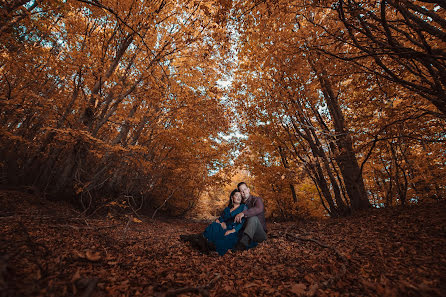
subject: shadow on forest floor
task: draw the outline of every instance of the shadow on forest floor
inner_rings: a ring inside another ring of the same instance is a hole
[[[269,224],[269,239],[255,249],[242,252],[228,253],[221,258],[216,254],[204,255],[179,240],[179,235],[203,231],[206,224],[182,220],[144,220],[81,218],[67,206],[39,199],[32,195],[15,191],[0,191],[0,292],[0,296],[236,296],[446,296],[446,201],[404,208],[374,210],[348,218],[312,221]]]

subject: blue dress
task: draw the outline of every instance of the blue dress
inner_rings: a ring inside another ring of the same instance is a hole
[[[238,241],[238,234],[244,223],[246,219],[243,217],[241,223],[233,222],[236,215],[247,209],[247,207],[245,204],[241,204],[238,208],[231,212],[229,207],[225,208],[222,214],[218,219],[221,222],[225,222],[227,227],[226,230],[222,228],[221,224],[214,222],[209,225],[205,230],[203,235],[209,241],[215,244],[216,250],[220,255],[224,255],[228,250],[234,248]],[[225,237],[225,232],[234,228],[236,232],[234,232],[226,236]]]

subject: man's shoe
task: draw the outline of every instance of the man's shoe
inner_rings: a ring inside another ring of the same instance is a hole
[[[251,239],[247,234],[243,234],[239,241],[239,243],[241,243],[246,248],[250,245],[251,241]]]
[[[240,242],[238,242],[234,248],[235,251],[243,251],[247,249],[247,247],[243,244]]]
[[[251,242],[251,238],[246,234],[243,234],[242,236],[234,248],[234,250],[238,251],[242,251],[247,250]]]

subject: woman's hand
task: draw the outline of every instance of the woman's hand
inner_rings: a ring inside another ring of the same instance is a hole
[[[225,222],[221,222],[220,225],[221,225],[223,229],[227,229],[226,223]]]
[[[235,229],[230,229],[232,230],[229,230],[225,232],[225,236],[226,236],[235,232]]]
[[[216,223],[220,223],[219,219],[216,219],[215,221]]]

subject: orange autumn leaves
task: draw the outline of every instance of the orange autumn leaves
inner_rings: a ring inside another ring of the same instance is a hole
[[[3,173],[11,184],[30,184],[56,196],[68,195],[83,207],[89,209],[124,195],[143,200],[156,207],[163,204],[175,215],[203,207],[198,200],[206,186],[228,183],[238,167],[249,171],[258,194],[264,197],[272,216],[291,218],[300,215],[344,215],[355,209],[367,208],[369,203],[381,206],[410,203],[443,197],[445,190],[444,120],[437,96],[444,88],[437,76],[441,72],[444,43],[437,31],[443,29],[444,7],[426,4],[427,13],[419,1],[383,1],[379,4],[365,0],[362,8],[369,12],[382,7],[385,13],[359,23],[354,11],[355,0],[339,8],[329,1],[308,2],[302,1],[178,1],[119,1],[71,1],[67,3],[53,0],[31,4],[4,4],[0,26],[1,52],[0,135]],[[429,26],[418,32],[420,24],[414,19],[406,20],[401,16],[404,9],[430,16]],[[222,137],[234,124],[249,138],[230,141]],[[402,59],[397,46],[419,53]],[[229,77],[231,87],[223,91],[215,83]],[[368,48],[367,42],[375,35],[381,41]],[[363,25],[374,30],[369,34],[361,29]],[[428,47],[438,54],[429,57]],[[399,23],[386,28],[386,21]],[[425,62],[431,58],[432,70]]]
[[[366,200],[379,207],[441,199],[445,194],[446,177],[445,173],[444,103],[439,104],[436,96],[444,90],[442,83],[434,86],[444,66],[440,60],[445,55],[442,49],[435,58],[428,50],[444,48],[444,43],[435,30],[445,28],[438,16],[444,15],[446,9],[434,4],[424,4],[420,1],[356,1],[342,2],[342,10],[331,1],[268,1],[254,5],[249,1],[237,1],[234,17],[239,21],[239,64],[237,69],[233,96],[244,116],[240,126],[248,136],[244,157],[250,170],[254,172],[259,186],[272,203],[268,206],[285,217],[296,210],[296,200],[319,204],[332,216],[348,214],[352,209],[367,207]],[[423,17],[431,13],[427,28],[422,29],[413,17],[416,11],[422,11]],[[311,194],[296,196],[296,188],[313,184],[314,190]],[[378,12],[381,7],[388,22],[400,22],[399,30],[394,23],[389,24],[390,35],[386,35],[386,21]],[[410,56],[397,51],[402,48],[421,54]],[[425,62],[430,59],[435,61],[429,74]],[[411,14],[405,20],[402,12],[408,8]],[[364,11],[363,24],[360,19],[359,10]],[[425,44],[418,44],[424,38]]]
[[[1,127],[3,166],[12,184],[33,184],[50,194],[76,196],[75,200],[85,208],[92,208],[101,203],[97,197],[108,201],[117,195],[130,195],[157,205],[170,195],[169,203],[174,211],[181,212],[191,208],[198,197],[197,185],[214,183],[216,177],[210,177],[208,171],[226,162],[228,147],[218,136],[229,128],[227,116],[232,113],[221,101],[221,92],[214,83],[220,78],[220,66],[217,58],[225,55],[224,49],[211,46],[226,31],[213,18],[222,11],[217,4],[210,12],[208,6],[192,1],[169,2],[131,1],[71,1],[66,3],[55,0],[29,6],[24,4],[5,4],[1,11],[13,20],[2,24],[1,87]]]

